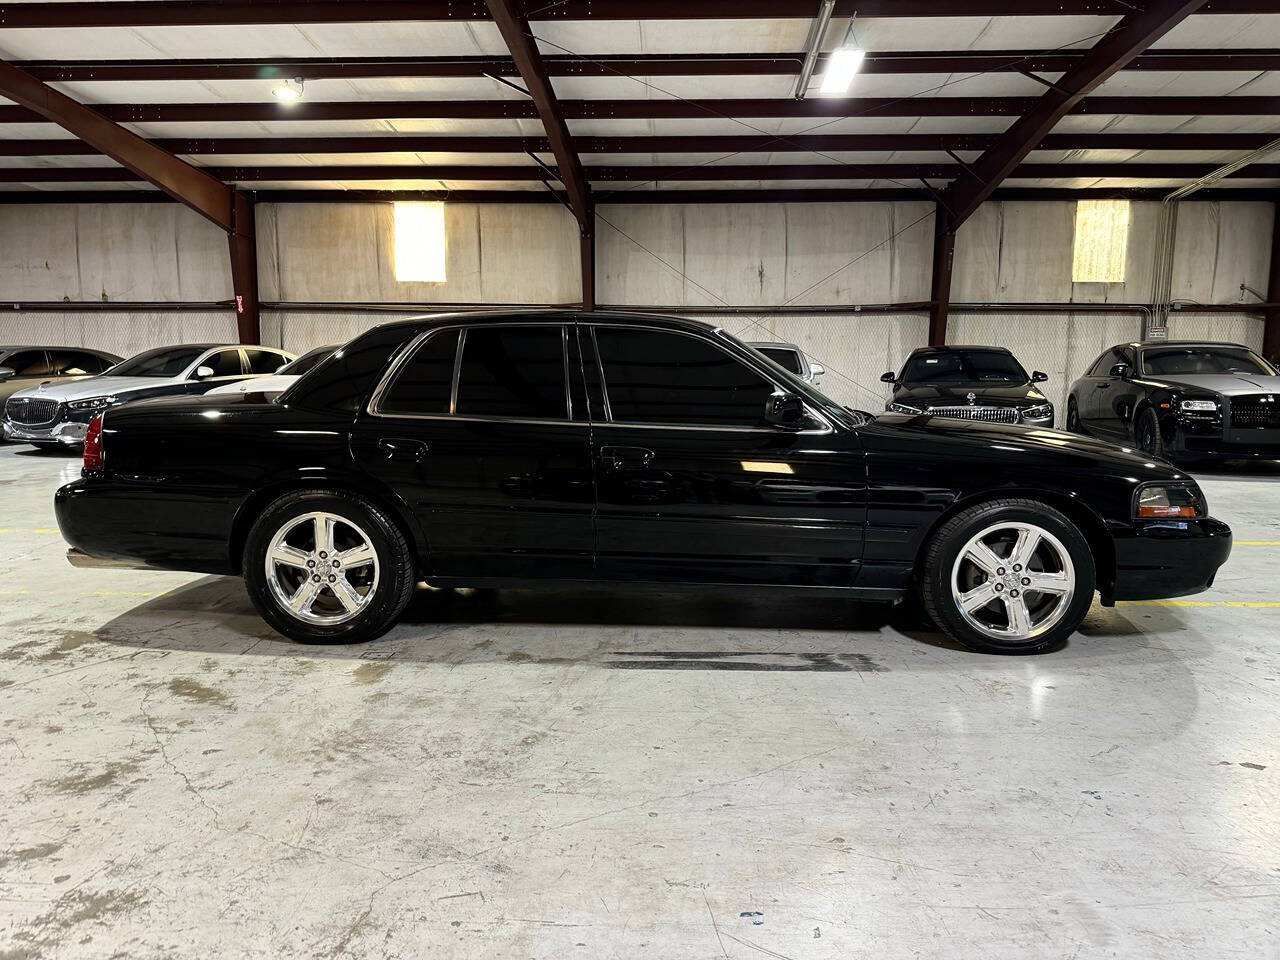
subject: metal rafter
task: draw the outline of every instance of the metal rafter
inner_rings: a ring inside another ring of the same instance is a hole
[[[558,175],[565,188],[570,207],[579,225],[583,309],[594,309],[594,215],[588,182],[575,149],[559,102],[553,90],[527,19],[517,9],[513,0],[486,0],[487,5],[515,63],[541,120],[558,168]],[[535,167],[521,168],[541,175],[541,170]]]
[[[252,203],[220,180],[165,151],[6,62],[0,60],[0,94],[60,126],[124,166],[112,171],[150,182],[175,199],[181,201],[228,232],[231,249],[238,322],[243,342],[259,342],[256,283],[256,253],[254,249]],[[254,289],[243,286],[252,278]]]

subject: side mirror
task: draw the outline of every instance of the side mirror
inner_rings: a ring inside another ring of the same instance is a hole
[[[880,381],[884,383],[896,383],[896,373],[889,371],[881,375]]]
[[[215,372],[212,367],[205,365],[200,365],[195,372],[195,378],[198,380],[203,380],[211,378],[214,376]]]
[[[811,378],[814,383],[816,383],[818,379],[826,373],[825,368],[821,363],[811,362],[810,365]]]
[[[1046,373],[1039,371],[1034,371],[1030,380],[1034,383],[1039,383],[1046,382],[1049,378]]]
[[[781,429],[798,430],[806,425],[807,419],[803,402],[798,395],[777,391],[766,400],[764,418],[768,423]]]
[[[1128,379],[1130,374],[1130,368],[1128,364],[1122,363],[1117,363],[1110,368],[1109,375],[1121,379]]]
[[[10,379],[15,375],[15,371],[13,368],[5,367],[0,367],[0,383]]]

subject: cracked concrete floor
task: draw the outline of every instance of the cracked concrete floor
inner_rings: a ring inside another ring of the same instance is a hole
[[[992,658],[956,650],[873,607],[717,594],[581,591],[419,596],[407,620],[383,641],[351,648],[308,648],[276,639],[253,613],[238,581],[158,572],[75,571],[65,564],[50,505],[55,486],[79,472],[76,460],[0,446],[0,760],[0,958],[288,957],[629,958],[1188,957],[1276,956],[1280,893],[1280,469],[1205,480],[1214,509],[1243,540],[1215,589],[1187,606],[1131,605],[1095,611],[1065,649],[1035,658]]]

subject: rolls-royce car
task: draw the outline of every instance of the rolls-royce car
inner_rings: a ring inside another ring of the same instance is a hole
[[[772,342],[751,342],[747,345],[757,350],[770,360],[809,383],[818,384],[825,371],[825,366],[811,359],[796,344]]]
[[[143,352],[110,368],[105,375],[77,381],[45,383],[16,392],[6,403],[3,427],[6,437],[41,447],[74,447],[82,444],[89,421],[101,411],[130,401],[149,397],[202,394],[220,384],[272,373],[295,357],[291,353],[267,347],[245,347],[209,343],[164,347]]]
[[[82,347],[14,346],[0,346],[0,401],[4,401],[14,393],[46,382],[62,382],[99,375],[122,359],[108,352]],[[0,428],[0,443],[6,438]]]
[[[1274,366],[1250,349],[1240,344],[1168,341],[1119,344],[1102,353],[1070,389],[1065,426],[1070,431],[1133,445],[1148,456],[1178,460],[1280,458],[1280,376]]]
[[[887,372],[879,379],[894,386],[885,410],[907,414],[925,414],[978,421],[1052,427],[1054,422],[1054,406],[1035,385],[1049,380],[1046,374],[1036,371],[1029,375],[1009,350],[990,346],[933,346],[914,349],[898,373]]]
[[[260,395],[266,399],[273,399],[283,393],[301,377],[319,364],[336,350],[337,346],[331,345],[312,349],[282,366],[272,375],[233,382],[218,386],[209,391],[207,395],[238,394],[253,394]]]
[[[1104,602],[1195,594],[1209,586],[1231,550],[1231,530],[1213,517],[1195,480],[1165,463],[1094,440],[1045,429],[919,415],[869,414],[848,410],[721,330],[683,318],[587,312],[506,312],[439,316],[386,323],[346,344],[271,404],[235,396],[148,400],[106,410],[88,426],[82,477],[56,492],[55,510],[73,564],[132,564],[243,577],[256,609],[277,631],[303,642],[346,642],[373,639],[393,626],[420,580],[439,587],[535,586],[575,582],[745,585],[807,595],[896,602],[917,589],[935,623],[952,638],[981,651],[1030,652],[1062,642],[1080,623],[1098,590]]]

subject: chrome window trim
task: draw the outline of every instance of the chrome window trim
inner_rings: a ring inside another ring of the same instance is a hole
[[[567,416],[564,420],[489,416],[460,415],[456,413],[462,359],[467,330],[474,327],[496,328],[519,327],[567,328],[574,320],[532,320],[498,324],[490,324],[459,322],[432,328],[415,337],[390,366],[373,392],[364,410],[369,416],[390,419],[453,420],[472,422],[487,422],[533,424],[560,424],[575,423],[588,426],[589,421],[574,421]],[[381,409],[382,402],[409,361],[432,336],[452,330],[460,330],[454,360],[449,413],[443,414],[384,413]],[[570,406],[567,394],[568,389],[567,346],[566,335],[562,334],[561,342],[566,368],[566,413]]]
[[[580,324],[591,327],[601,381],[601,386],[606,408],[607,423],[612,426],[625,428],[694,430],[706,432],[743,432],[793,435],[825,435],[834,432],[834,428],[828,419],[816,410],[805,400],[804,405],[806,412],[823,426],[817,429],[788,430],[778,427],[751,427],[707,424],[677,424],[617,421],[613,417],[608,397],[608,387],[604,372],[602,358],[595,335],[596,329],[636,329],[652,332],[677,334],[706,343],[754,373],[772,386],[774,390],[790,394],[794,391],[756,367],[746,363],[716,339],[685,330],[628,323],[594,323],[589,320],[580,320]],[[711,332],[720,332],[720,327]]]

